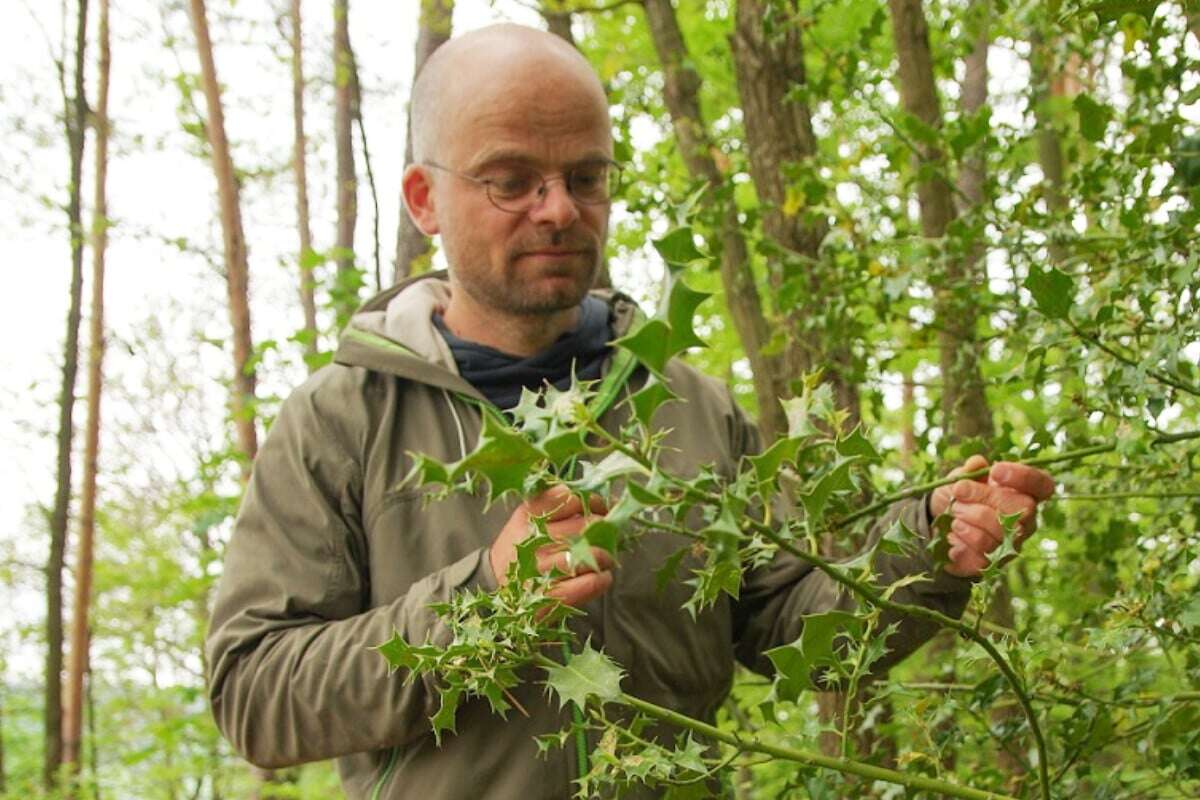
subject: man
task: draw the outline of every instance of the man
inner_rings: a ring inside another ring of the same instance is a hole
[[[419,490],[400,486],[416,451],[450,462],[469,452],[480,430],[482,404],[512,405],[517,387],[569,380],[571,369],[594,378],[606,374],[612,351],[604,344],[627,330],[636,310],[627,298],[589,296],[606,239],[612,146],[606,100],[596,76],[578,53],[553,36],[517,26],[498,26],[454,39],[432,55],[413,91],[414,164],[403,177],[406,205],[422,232],[441,235],[450,269],[448,281],[436,275],[408,281],[368,303],[347,328],[333,365],[317,373],[287,400],[259,455],[226,559],[208,642],[213,711],[223,732],[249,760],[267,767],[335,757],[351,798],[562,798],[580,769],[570,748],[539,759],[532,737],[561,729],[568,720],[533,679],[514,691],[526,711],[503,722],[476,700],[460,707],[456,732],[436,748],[427,719],[436,711],[436,691],[425,681],[405,685],[370,648],[398,631],[410,641],[446,642],[447,632],[427,606],[462,588],[491,589],[503,581],[532,514],[550,514],[549,532],[560,541],[578,535],[602,504],[585,509],[558,486],[537,497],[484,510],[482,497],[462,495],[426,504]],[[786,556],[747,575],[738,603],[724,597],[693,621],[679,608],[690,592],[678,582],[659,592],[652,573],[684,539],[648,532],[618,564],[599,552],[599,571],[573,570],[560,547],[539,553],[539,567],[566,573],[554,589],[561,600],[583,610],[576,629],[627,669],[624,690],[695,717],[710,717],[729,690],[735,660],[769,671],[763,650],[797,637],[802,615],[852,603],[825,576]],[[938,491],[928,502],[935,515],[956,501],[950,567],[897,593],[897,599],[960,614],[975,576],[1002,537],[996,512],[1022,511],[1030,530],[1036,503],[1054,489],[1047,474],[1001,463],[986,482],[964,481]],[[730,475],[760,443],[725,386],[673,361],[666,378],[684,401],[661,407],[655,424],[670,431],[663,467],[684,475],[707,463]],[[906,618],[889,644],[891,662],[912,651],[933,632],[926,623]],[[932,568],[925,560],[882,556],[877,566],[883,581]],[[893,507],[915,531],[930,533],[925,499]],[[603,419],[611,427],[629,412],[617,405]]]

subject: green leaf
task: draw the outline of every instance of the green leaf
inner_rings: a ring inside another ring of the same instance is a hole
[[[577,707],[583,708],[589,698],[596,698],[603,702],[616,700],[621,696],[620,682],[623,672],[606,655],[592,648],[589,641],[580,653],[570,655],[562,666],[545,667],[547,675],[546,685],[559,697],[560,708],[569,703],[575,703]]]
[[[487,480],[489,485],[489,504],[509,492],[521,492],[527,475],[540,463],[547,460],[547,455],[522,436],[495,419],[489,414],[485,414],[483,430],[475,450],[454,466],[452,476],[456,478],[467,471],[478,474]]]
[[[766,654],[775,667],[777,674],[772,693],[773,699],[795,701],[806,689],[821,690],[828,687],[819,685],[814,679],[819,670],[830,669],[836,672],[840,671],[840,658],[835,649],[835,642],[840,635],[855,639],[861,637],[863,621],[851,613],[840,611],[831,611],[820,614],[805,615],[801,636],[790,644],[768,650]]]
[[[757,480],[761,483],[765,483],[774,479],[784,463],[794,463],[798,452],[804,441],[798,438],[781,438],[760,455],[747,457],[747,461],[753,466]]]
[[[669,351],[671,330],[667,323],[659,319],[650,319],[631,333],[617,339],[613,343],[629,351],[654,374],[661,377],[664,368],[671,355]]]
[[[861,427],[856,427],[850,434],[838,440],[836,444],[836,451],[843,456],[857,456],[869,463],[877,463],[881,461],[881,457],[878,452],[862,432]]]
[[[671,337],[670,356],[692,347],[705,347],[706,343],[696,335],[693,325],[696,308],[712,294],[693,290],[680,280],[674,280],[671,286],[668,302],[667,321],[670,327]]]
[[[677,395],[670,390],[662,380],[652,374],[644,386],[632,395],[629,400],[633,408],[634,415],[641,424],[650,427],[655,411],[664,403],[678,399]]]
[[[1072,105],[1079,117],[1080,131],[1084,138],[1092,142],[1098,142],[1103,138],[1108,122],[1113,118],[1114,112],[1108,105],[1097,102],[1084,92],[1075,97]]]
[[[659,239],[652,240],[653,246],[669,267],[686,267],[690,262],[706,257],[695,245],[692,227],[684,226],[671,231],[665,236]]]
[[[430,719],[436,743],[440,747],[442,739],[441,735],[445,730],[456,734],[456,712],[461,699],[462,690],[459,686],[439,690],[440,702],[439,710]]]
[[[850,466],[861,459],[856,456],[848,458],[842,458],[823,476],[819,479],[814,487],[807,493],[801,495],[801,500],[811,523],[816,523],[821,519],[825,508],[830,498],[836,492],[851,491],[855,488],[850,475]]]
[[[1067,319],[1074,300],[1075,286],[1072,278],[1054,267],[1043,271],[1032,265],[1029,274],[1023,284],[1030,292],[1041,312],[1052,319]]]
[[[414,648],[406,642],[399,632],[395,632],[390,640],[375,648],[388,662],[390,672],[402,668],[411,670],[416,666],[419,660],[414,652]]]
[[[647,471],[640,463],[624,453],[614,450],[597,463],[584,463],[582,476],[578,479],[567,483],[574,491],[597,493],[604,492],[614,479],[634,475],[646,475]]]

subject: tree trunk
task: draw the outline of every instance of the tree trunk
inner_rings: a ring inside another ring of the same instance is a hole
[[[804,301],[783,312],[791,332],[783,359],[783,381],[790,381],[817,368],[824,369],[824,379],[832,385],[837,405],[849,413],[852,427],[860,420],[860,399],[852,368],[852,355],[842,331],[806,330],[809,324],[825,315],[829,296],[840,291],[836,281],[828,281],[819,270],[818,253],[829,226],[823,216],[809,218],[803,213],[786,213],[788,182],[785,166],[813,159],[817,146],[807,102],[789,99],[789,92],[807,83],[800,26],[788,24],[782,35],[768,36],[762,24],[767,12],[761,0],[739,0],[732,45],[749,155],[750,173],[763,208],[763,230],[768,238],[794,257],[776,260],[770,272],[774,289],[779,292],[787,282],[799,280],[805,285]]]
[[[96,495],[104,347],[104,279],[107,231],[108,107],[110,64],[109,29],[109,0],[100,0],[98,30],[98,81],[97,102],[94,110],[95,150],[94,202],[91,236],[93,263],[92,273],[87,415],[85,434],[84,472],[81,492],[79,538],[75,569],[75,593],[64,709],[63,760],[70,772],[72,784],[77,784],[82,767],[82,725],[85,695],[84,682],[89,660],[89,617],[92,590]]]
[[[1050,98],[1063,95],[1074,88],[1074,80],[1061,78],[1054,57],[1053,48],[1039,31],[1035,33],[1031,38],[1031,71],[1033,95],[1032,104],[1034,111],[1039,164],[1043,173],[1043,196],[1046,206],[1047,215],[1053,219],[1065,216],[1070,208],[1064,190],[1066,173],[1059,125],[1050,108]],[[1065,255],[1061,244],[1051,241],[1048,250],[1052,262],[1060,263]]]
[[[705,202],[714,219],[720,247],[720,272],[727,305],[752,370],[758,405],[758,425],[768,442],[786,430],[786,420],[778,400],[787,395],[786,381],[782,379],[782,359],[775,355],[764,355],[763,350],[771,337],[750,263],[748,250],[728,182],[717,167],[699,105],[700,78],[692,65],[670,0],[642,0],[649,29],[664,75],[664,96],[682,156],[693,180],[709,184]]]
[[[453,0],[421,0],[418,35],[415,47],[413,75],[415,80],[432,52],[450,38],[453,7]],[[404,207],[402,196],[401,201],[394,268],[394,282],[399,282],[414,273],[414,268],[430,249],[429,239],[416,228]],[[413,161],[411,123],[406,136],[405,167],[409,166]]]
[[[561,38],[573,46],[577,46],[571,29],[572,21],[572,16],[570,12],[563,9],[563,3],[559,0],[541,0],[540,11],[547,24],[548,31]]]
[[[290,38],[292,58],[293,126],[294,131],[293,172],[295,181],[299,240],[299,292],[304,320],[303,332],[306,361],[310,371],[316,368],[316,358],[319,352],[314,283],[312,271],[317,261],[312,245],[306,160],[307,140],[304,121],[304,81],[301,0],[291,0],[289,13],[291,25]]]
[[[334,0],[334,28],[333,59],[334,69],[337,227],[335,249],[335,258],[337,266],[337,283],[334,299],[339,328],[345,324],[357,306],[358,291],[363,281],[355,265],[354,241],[357,216],[357,182],[353,142],[354,99],[355,95],[353,57],[350,45],[348,20],[349,0]]]
[[[936,291],[935,310],[938,318],[940,362],[943,385],[942,404],[943,427],[949,442],[970,438],[990,438],[994,432],[979,364],[979,347],[975,334],[976,314],[973,296],[977,283],[967,261],[946,252],[942,258],[942,271],[931,275],[930,280]],[[932,64],[927,25],[920,0],[889,0],[899,69],[899,92],[906,111],[932,129],[940,129],[942,121]],[[915,155],[917,165],[928,176],[919,180],[917,186],[922,232],[930,240],[942,240],[955,215],[952,187],[945,175],[948,163],[940,147],[935,144],[920,144]]]
[[[222,103],[207,21],[204,0],[189,0],[201,66],[208,116],[206,128],[218,189],[223,237],[229,309],[233,331],[234,376],[232,387],[232,410],[238,445],[243,461],[243,475],[248,476],[251,463],[257,453],[257,439],[254,414],[255,374],[250,362],[252,354],[251,323],[248,293],[248,261],[240,208],[239,188],[226,135]]]
[[[71,494],[71,466],[75,388],[78,366],[78,343],[81,315],[83,240],[81,201],[82,162],[86,137],[87,105],[84,90],[84,71],[88,6],[88,0],[79,0],[74,51],[73,97],[68,96],[64,67],[60,66],[60,81],[70,168],[67,210],[71,255],[71,279],[59,404],[59,426],[57,438],[57,486],[50,522],[50,544],[46,578],[47,598],[44,727],[43,783],[49,790],[56,785],[62,760],[62,689],[63,643],[62,584]]]

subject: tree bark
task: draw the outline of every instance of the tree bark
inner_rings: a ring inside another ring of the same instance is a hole
[[[350,44],[348,18],[350,0],[334,0],[334,27],[333,58],[334,70],[337,227],[335,249],[335,259],[337,266],[337,287],[334,295],[339,327],[345,324],[357,306],[358,289],[363,281],[355,265],[354,241],[357,218],[357,181],[353,141],[354,100],[355,96],[353,57]]]
[[[430,55],[450,38],[453,7],[453,0],[421,0],[418,35],[415,47],[413,75],[415,81]],[[430,249],[430,240],[415,227],[406,210],[401,196],[399,220],[394,268],[394,282],[398,283],[413,274],[415,268]],[[411,121],[406,135],[405,168],[413,162]]]
[[[73,96],[68,96],[64,66],[60,61],[59,74],[69,159],[70,181],[66,208],[71,252],[71,276],[61,385],[59,397],[59,426],[57,438],[57,487],[50,519],[50,545],[47,566],[47,650],[44,675],[45,683],[43,783],[50,790],[57,785],[62,756],[63,589],[62,584],[71,494],[71,466],[75,389],[78,367],[78,342],[81,317],[83,242],[81,199],[82,163],[86,136],[87,104],[84,89],[84,74],[88,0],[78,0],[73,71]]]
[[[693,179],[709,185],[704,201],[714,217],[720,248],[720,272],[727,305],[751,367],[758,405],[758,425],[768,442],[786,430],[786,419],[778,400],[787,395],[780,356],[762,353],[771,336],[750,263],[748,250],[733,199],[728,194],[728,184],[715,162],[699,104],[700,79],[691,62],[670,0],[642,0],[654,46],[664,73],[664,96],[683,159]]]
[[[306,362],[311,373],[316,367],[316,358],[319,352],[313,272],[316,258],[312,245],[306,159],[307,143],[304,119],[304,80],[301,0],[291,0],[289,9],[292,83],[294,144],[293,149],[293,171],[295,184],[299,240],[299,295],[303,312]]]
[[[239,188],[226,135],[222,103],[207,20],[204,0],[189,0],[192,19],[202,71],[202,79],[208,115],[206,128],[218,190],[223,238],[229,309],[233,333],[234,374],[232,388],[232,410],[238,447],[243,458],[243,476],[247,477],[257,450],[254,404],[255,376],[251,361],[253,351],[248,291],[249,269],[239,201]]]
[[[853,373],[853,357],[842,331],[809,330],[811,322],[823,316],[831,294],[836,294],[840,288],[823,277],[819,269],[819,248],[829,229],[824,217],[807,218],[803,212],[787,213],[788,182],[786,166],[810,160],[816,155],[817,145],[807,101],[791,99],[790,92],[807,84],[800,26],[787,24],[781,35],[768,36],[762,23],[767,12],[761,0],[740,0],[737,6],[735,31],[732,42],[751,176],[763,209],[763,230],[767,238],[795,257],[776,260],[770,271],[773,287],[778,293],[786,283],[798,280],[805,284],[804,301],[782,312],[791,331],[783,358],[783,380],[790,381],[817,368],[824,369],[824,379],[833,387],[836,404],[850,414],[849,424],[853,426],[860,420],[860,399]]]
[[[89,661],[89,618],[93,578],[96,494],[104,349],[104,281],[107,229],[108,106],[110,69],[109,24],[109,0],[100,0],[98,27],[98,78],[97,101],[94,109],[95,161],[93,216],[91,235],[93,262],[92,276],[87,411],[85,434],[84,473],[81,491],[79,536],[75,570],[75,593],[64,709],[63,760],[70,772],[73,795],[82,767],[82,741],[85,675]]]
[[[929,276],[936,291],[935,310],[938,319],[940,362],[943,383],[942,410],[944,430],[949,443],[969,438],[990,438],[994,432],[979,363],[980,353],[975,331],[976,313],[972,295],[977,288],[977,281],[970,271],[968,260],[943,250],[943,271]],[[926,21],[920,0],[889,0],[899,72],[899,88],[904,110],[935,131],[941,128],[942,120],[934,76]],[[922,232],[927,239],[942,240],[955,215],[952,188],[946,176],[947,160],[941,148],[936,143],[917,145],[916,159],[919,176],[917,186]]]
[[[573,46],[577,46],[571,29],[572,21],[572,16],[570,12],[563,9],[563,4],[554,0],[543,0],[540,5],[540,11],[547,24],[548,30],[555,35],[561,38]]]

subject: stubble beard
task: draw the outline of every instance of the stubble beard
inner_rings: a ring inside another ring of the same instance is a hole
[[[572,282],[556,287],[531,286],[540,277],[523,275],[523,267],[517,261],[524,250],[535,249],[543,243],[516,249],[507,256],[505,272],[500,276],[492,275],[488,267],[457,269],[456,281],[476,303],[509,316],[546,316],[578,307],[594,284],[600,268],[600,250],[594,242],[570,240],[560,232],[554,232],[545,244],[552,247],[577,247],[585,251],[580,257],[586,261],[586,266],[578,270],[572,266]],[[553,277],[568,277],[565,270]]]

